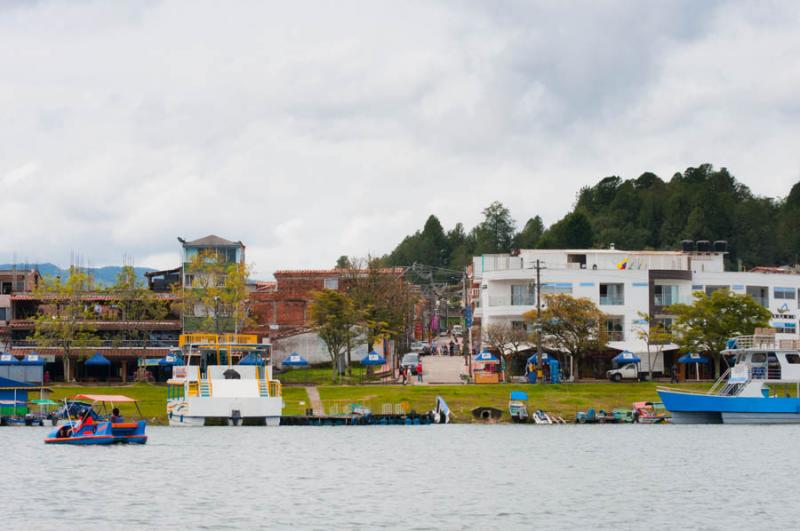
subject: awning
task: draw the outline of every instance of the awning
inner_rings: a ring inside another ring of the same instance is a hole
[[[633,353],[628,351],[623,351],[612,359],[612,361],[618,364],[627,363],[640,363],[641,359]]]
[[[46,360],[37,353],[33,352],[24,357],[21,363],[23,365],[44,365]]]
[[[296,352],[294,352],[280,363],[285,366],[304,366],[308,365],[308,361]]]
[[[82,399],[88,400],[96,402],[111,402],[115,403],[138,402],[134,399],[123,395],[112,395],[90,394],[80,394],[72,397],[73,400]]]
[[[15,365],[19,364],[19,360],[11,354],[6,353],[2,353],[0,356],[0,365]]]
[[[57,406],[61,404],[52,400],[46,399],[34,399],[36,400],[31,400],[30,403],[35,404],[41,406]]]
[[[372,351],[360,360],[362,365],[383,365],[387,362],[381,355],[374,351]]]
[[[510,400],[527,401],[528,399],[528,395],[526,392],[522,391],[512,391],[510,394]]]
[[[100,352],[96,352],[93,356],[84,362],[84,365],[95,366],[108,366],[112,363],[104,356]]]
[[[684,364],[693,363],[702,363],[706,364],[710,362],[709,358],[705,356],[695,353],[687,353],[680,357],[677,361]]]
[[[547,353],[543,353],[542,357],[542,361],[543,365],[549,365],[551,360],[556,361],[556,358]],[[538,364],[538,355],[534,354],[528,358],[526,364]]]

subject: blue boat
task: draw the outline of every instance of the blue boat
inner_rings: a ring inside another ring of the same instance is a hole
[[[733,424],[787,424],[800,423],[800,351],[796,348],[783,348],[776,343],[774,334],[761,334],[732,338],[721,355],[733,359],[733,365],[718,379],[707,393],[695,393],[662,387],[657,390],[666,409],[671,412],[673,423],[694,424],[722,423]]]
[[[141,412],[136,400],[123,395],[95,395],[83,394],[75,396],[72,402],[65,403],[65,409],[69,422],[50,433],[44,442],[48,444],[91,445],[132,444],[145,444],[147,440],[146,431],[146,421],[141,418]],[[133,403],[141,419],[133,421],[125,421],[114,407],[114,404]],[[80,417],[72,418],[72,412],[79,411]],[[109,405],[112,411],[110,417],[108,409]]]

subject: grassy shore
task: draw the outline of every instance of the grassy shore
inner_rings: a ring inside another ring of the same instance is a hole
[[[389,385],[318,386],[319,393],[327,412],[345,412],[349,404],[358,403],[368,407],[377,413],[383,412],[384,404],[393,405],[408,402],[410,408],[420,412],[432,409],[437,395],[442,395],[455,415],[454,422],[472,422],[471,410],[479,406],[492,406],[505,411],[511,390],[524,390],[529,394],[529,409],[541,409],[568,419],[574,419],[576,412],[591,407],[599,409],[629,408],[634,401],[659,400],[656,391],[657,383],[642,383],[588,383],[553,385],[500,384],[492,385],[429,385],[411,386]],[[122,394],[138,399],[144,416],[153,424],[165,424],[166,385],[138,383],[137,384],[109,386],[95,385],[51,385],[53,390],[52,399],[57,400],[83,393],[94,394]],[[284,415],[302,414],[310,405],[305,388],[283,386]],[[674,387],[691,390],[706,390],[710,384],[705,383],[685,383]]]

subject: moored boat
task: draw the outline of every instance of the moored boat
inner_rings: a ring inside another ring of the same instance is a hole
[[[526,392],[522,391],[512,391],[510,394],[510,400],[508,404],[508,411],[512,421],[516,423],[524,423],[529,421],[529,416],[527,408],[527,404],[528,396]]]
[[[673,423],[776,424],[800,423],[800,353],[794,344],[788,345],[776,343],[774,334],[761,334],[741,336],[729,340],[727,349],[721,355],[733,358],[733,364],[713,385],[706,394],[696,393],[663,387],[657,390],[667,410],[671,412]]]

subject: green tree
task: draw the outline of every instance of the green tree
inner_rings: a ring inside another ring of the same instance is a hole
[[[579,380],[581,365],[584,357],[587,353],[603,349],[607,343],[606,318],[593,301],[587,298],[576,298],[566,294],[544,295],[545,308],[542,312],[541,319],[542,332],[544,341],[550,348],[567,353],[575,360],[576,366],[573,376],[575,381]],[[536,324],[536,309],[522,315],[527,320]]]
[[[122,333],[120,339],[142,341],[146,349],[150,331],[142,329],[140,322],[145,321],[156,321],[165,319],[169,313],[169,307],[168,302],[159,299],[158,295],[144,287],[132,266],[123,266],[119,272],[115,283],[107,292],[113,297],[112,305],[117,311],[117,316],[122,325]]]
[[[480,254],[505,253],[511,249],[515,232],[515,222],[511,215],[509,210],[500,201],[495,201],[483,210],[484,220],[474,229],[477,247],[476,252]]]
[[[643,321],[646,326],[642,326],[635,331],[636,336],[646,344],[648,355],[648,368],[649,380],[653,380],[653,366],[657,364],[659,358],[663,353],[664,346],[672,341],[672,332],[665,327],[663,321],[655,318],[649,314],[644,312],[637,312],[639,319]]]
[[[544,232],[544,225],[541,217],[537,215],[527,221],[522,231],[517,234],[514,238],[514,247],[520,249],[532,249],[536,248]]]
[[[334,290],[325,289],[313,293],[309,309],[309,325],[314,329],[325,344],[331,359],[334,375],[342,374],[343,358],[345,353],[352,344],[357,333],[355,329],[359,316],[351,297],[345,293]]]
[[[569,214],[553,225],[548,230],[541,239],[541,243],[540,247],[549,248],[578,249],[589,248],[593,247],[593,233],[591,224],[587,216],[581,211],[576,211]]]
[[[34,332],[33,339],[39,347],[59,347],[62,351],[62,359],[65,382],[70,378],[70,362],[72,355],[80,355],[88,348],[98,343],[99,339],[92,323],[98,316],[84,299],[84,295],[89,291],[91,280],[88,274],[72,265],[66,280],[59,278],[46,278],[34,292],[36,296],[42,303],[34,320]]]
[[[523,328],[516,328],[510,323],[490,323],[484,327],[483,331],[484,339],[495,351],[499,353],[503,360],[503,373],[505,382],[509,382],[510,374],[510,363],[513,358],[518,355],[528,340],[528,332]]]
[[[735,336],[753,334],[755,327],[767,327],[771,313],[747,294],[736,294],[727,290],[717,290],[709,296],[702,292],[695,292],[693,304],[674,304],[666,310],[676,316],[673,328],[676,332],[677,342],[682,352],[701,352],[709,354],[713,357],[716,377],[720,376],[720,367],[721,353],[725,348],[728,339]]]

